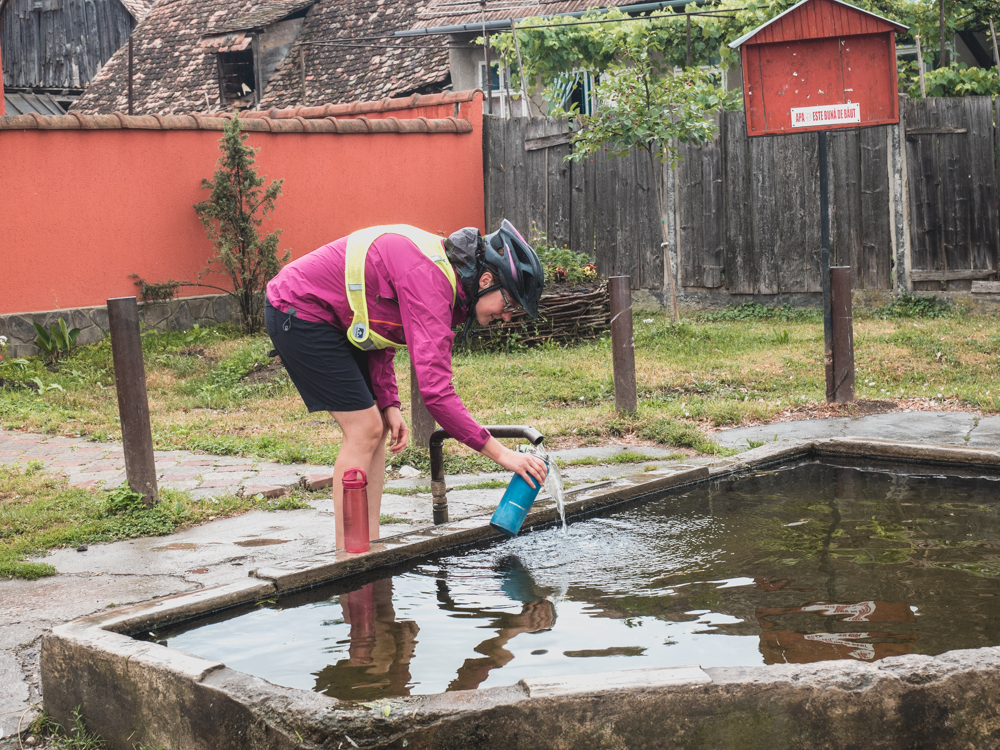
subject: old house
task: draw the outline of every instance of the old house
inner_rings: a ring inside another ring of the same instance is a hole
[[[450,87],[447,51],[443,45],[429,45],[423,41],[392,39],[394,31],[407,27],[427,0],[358,0],[348,3],[337,0],[177,0],[159,3],[135,32],[132,82],[133,112],[167,114],[216,111],[222,109],[259,109],[397,97],[417,93],[436,93]],[[128,59],[124,50],[111,59],[73,109],[81,114],[128,110]]]
[[[544,114],[542,98],[531,95],[530,113],[510,87],[510,69],[516,61],[499,59],[494,51],[489,62],[490,73],[487,77],[486,49],[475,41],[490,34],[510,31],[512,22],[534,17],[577,16],[596,9],[616,7],[625,12],[637,13],[673,7],[683,10],[686,0],[671,0],[638,4],[633,0],[573,0],[512,3],[497,0],[458,2],[454,0],[430,0],[425,7],[417,11],[410,28],[396,33],[401,38],[439,39],[444,35],[449,41],[449,70],[455,90],[480,88],[489,95],[484,99],[484,111],[498,115],[529,116]],[[568,71],[562,83],[563,105],[577,104],[581,112],[590,113],[594,105],[591,94],[595,78],[587,71]]]
[[[72,102],[119,48],[124,45],[132,31],[149,11],[150,0],[0,0],[0,47],[3,51],[2,69],[5,94],[31,108],[33,102],[42,101],[50,107],[49,96],[64,107]]]

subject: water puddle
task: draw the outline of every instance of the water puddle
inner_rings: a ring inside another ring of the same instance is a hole
[[[267,538],[257,538],[234,542],[235,545],[247,548],[275,545],[287,543],[291,540]]]
[[[1000,481],[950,469],[947,477],[906,466],[807,461],[787,467],[704,483],[569,525],[527,534],[494,545],[425,558],[396,568],[177,626],[153,636],[161,642],[286,686],[311,689],[340,699],[365,700],[514,684],[520,679],[695,664],[707,667],[811,662],[838,658],[868,662],[897,654],[940,654],[948,650],[1000,645]]]

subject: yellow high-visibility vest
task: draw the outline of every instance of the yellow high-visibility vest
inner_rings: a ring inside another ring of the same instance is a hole
[[[365,266],[367,253],[371,245],[381,236],[389,233],[401,235],[415,244],[448,278],[453,292],[453,305],[457,298],[457,283],[455,271],[445,254],[442,243],[444,238],[408,225],[387,225],[363,229],[349,235],[346,252],[346,284],[348,301],[354,316],[348,334],[349,341],[359,348],[369,351],[387,348],[405,348],[405,344],[394,343],[370,330],[365,285]]]

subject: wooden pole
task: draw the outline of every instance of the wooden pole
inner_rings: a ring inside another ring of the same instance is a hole
[[[300,72],[301,94],[302,105],[306,105],[307,101],[306,92],[306,55],[305,46],[300,49]]]
[[[820,217],[821,221],[821,277],[823,301],[824,335],[824,364],[827,402],[833,403],[834,397],[833,352],[833,334],[831,304],[830,273],[830,240],[828,175],[826,130],[818,132],[819,142]]]
[[[855,365],[853,343],[852,299],[851,288],[851,267],[839,266],[830,269],[830,278],[833,336],[833,393],[835,403],[852,403],[855,399]]]
[[[436,427],[435,421],[427,409],[421,395],[414,367],[411,359],[410,368],[411,420],[411,439],[413,444],[422,448],[428,447],[430,438]]]
[[[993,43],[994,53],[994,58],[998,73],[1000,77],[1000,51],[998,51],[997,35],[996,34],[992,17],[990,19],[990,29]]]
[[[938,0],[939,6],[939,26],[940,44],[939,67],[944,68],[948,67],[949,63],[949,55],[946,43],[946,33],[947,29],[945,9],[945,0]]]
[[[145,504],[150,507],[159,502],[149,412],[136,297],[120,297],[107,300],[113,360],[128,484],[133,491],[143,495]]]
[[[663,165],[662,160],[653,155],[652,148],[646,149],[650,162],[653,181],[654,180],[657,216],[661,229],[661,249],[663,253],[666,274],[668,279],[671,297],[672,321],[679,324],[679,311],[670,255],[669,246],[669,240],[667,227],[662,217],[663,208],[662,191]]]
[[[616,410],[620,412],[635,412],[637,408],[636,382],[631,294],[631,281],[629,276],[616,276],[609,279],[613,360],[613,370]]]
[[[924,100],[926,97],[926,90],[924,74],[924,67],[922,55],[920,36],[916,35],[915,39],[917,48],[918,66],[918,72],[921,92],[921,96]]]
[[[686,23],[686,67],[691,68],[691,15],[688,13]]]
[[[522,98],[522,109],[521,116],[526,117],[530,117],[530,105],[526,85],[526,75],[522,60],[515,24],[512,23],[512,31],[519,70],[519,75]]]
[[[133,37],[130,33],[128,40],[128,76],[127,99],[127,115],[134,115],[133,106],[134,99],[133,94],[134,58]]]

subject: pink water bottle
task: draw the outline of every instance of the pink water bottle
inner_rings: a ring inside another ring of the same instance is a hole
[[[367,494],[366,490],[367,484],[365,472],[359,468],[347,469],[342,477],[343,493],[343,507],[345,550],[350,553],[361,553],[369,550],[369,518]]]

